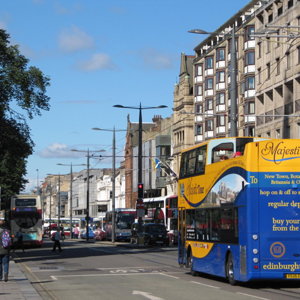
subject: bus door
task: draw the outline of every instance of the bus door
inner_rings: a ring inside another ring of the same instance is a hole
[[[178,252],[178,262],[180,266],[183,266],[185,263],[185,256],[186,258],[185,252],[186,232],[186,210],[183,208],[178,208]]]

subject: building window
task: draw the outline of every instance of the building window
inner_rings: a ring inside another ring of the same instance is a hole
[[[293,5],[293,0],[289,0],[288,3],[288,9],[290,9]]]
[[[246,51],[245,58],[245,64],[246,66],[251,65],[255,65],[255,51],[248,51],[247,53]]]
[[[224,104],[225,104],[225,93],[218,93],[216,96],[216,103],[217,105]]]
[[[218,71],[216,74],[216,79],[217,83],[221,83],[225,82],[225,71]]]
[[[225,59],[225,48],[219,48],[217,49],[216,60],[219,61],[224,61]]]
[[[268,23],[271,23],[273,20],[273,12],[271,12],[268,16]]]
[[[223,115],[217,115],[217,127],[221,126],[225,126],[225,116]]]
[[[205,129],[206,133],[208,131],[212,131],[214,130],[213,121],[212,119],[208,119],[210,120],[206,120],[205,123]]]
[[[245,82],[245,90],[251,90],[255,89],[255,77],[253,76],[248,76],[250,77],[246,77]]]
[[[246,102],[245,107],[245,114],[255,114],[255,102]]]
[[[258,78],[258,84],[261,84],[261,68],[258,68],[257,72]]]
[[[213,57],[206,57],[205,62],[205,69],[213,69]]]
[[[260,42],[256,45],[258,45],[258,58],[261,58],[262,48],[262,43]]]
[[[107,205],[98,205],[97,207],[97,211],[100,212],[106,212],[107,210]]]
[[[213,110],[213,99],[211,98],[207,99],[206,98],[205,105],[205,109],[206,111],[211,110]]]
[[[248,136],[251,137],[255,136],[254,131],[255,133],[255,128],[252,126],[247,126],[246,128],[245,126],[244,135],[244,136]]]
[[[202,64],[199,64],[195,66],[195,70],[196,76],[202,76],[203,72],[202,68],[203,70],[203,68]]]
[[[213,78],[206,78],[205,81],[205,90],[208,90],[213,89]]]
[[[267,75],[267,79],[270,79],[271,73],[270,63],[269,62],[266,66]]]
[[[195,108],[196,115],[197,114],[202,114],[203,112],[203,108],[202,104],[197,104]]]
[[[251,25],[252,26],[247,26],[245,30],[245,41],[254,40],[255,38],[256,37],[252,36],[254,34],[255,28],[255,27]]]
[[[202,85],[199,85],[195,86],[195,95],[197,96],[201,96],[203,93],[202,89]]]
[[[270,41],[270,37],[266,37],[266,52],[269,53],[270,52],[270,48],[271,42]]]
[[[276,75],[279,75],[280,73],[280,58],[276,58]]]
[[[291,57],[290,52],[286,52],[287,65],[287,69],[290,69],[291,67]]]
[[[203,133],[203,126],[199,124],[196,124],[195,131],[196,135],[202,135]]]

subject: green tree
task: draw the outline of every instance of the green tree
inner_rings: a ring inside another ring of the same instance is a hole
[[[9,44],[9,36],[5,31],[0,29],[0,185],[3,197],[9,197],[13,194],[18,193],[24,188],[27,182],[25,178],[26,172],[26,165],[28,156],[32,154],[33,150],[34,144],[30,136],[30,129],[26,121],[25,115],[31,119],[36,115],[41,115],[41,110],[49,110],[49,102],[50,98],[46,95],[46,90],[50,80],[37,68],[33,66],[28,66],[29,60],[19,53],[18,46]],[[24,112],[25,116],[15,110],[17,108]]]

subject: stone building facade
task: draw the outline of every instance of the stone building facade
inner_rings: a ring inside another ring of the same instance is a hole
[[[300,116],[300,2],[295,0],[272,0],[258,10],[255,19],[255,25],[256,31],[264,33],[257,44],[256,53],[256,109],[257,120],[256,127],[256,134],[259,136],[277,138],[300,138],[300,117],[295,117],[295,115]]]

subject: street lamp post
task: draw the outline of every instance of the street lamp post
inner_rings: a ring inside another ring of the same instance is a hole
[[[77,164],[75,165],[71,163],[69,164],[57,163],[57,165],[62,166],[70,166],[70,205],[69,209],[70,219],[70,239],[72,238],[73,230],[73,225],[72,218],[73,214],[72,212],[73,206],[72,208],[73,200],[73,171],[72,167],[75,166],[87,166],[84,164]]]
[[[60,223],[61,207],[61,202],[60,187],[60,175],[59,173],[58,182],[58,228],[60,228]]]
[[[57,174],[49,174],[49,173],[46,175],[53,176],[58,176],[58,186],[56,186],[56,201],[57,199],[57,193],[58,195],[58,227],[60,226],[60,222],[61,208],[61,204],[60,187],[60,174],[56,175]],[[52,210],[51,203],[52,189],[52,185],[51,185],[51,189],[50,204],[50,223],[51,221],[51,208]],[[51,181],[50,183],[51,184]]]
[[[116,178],[115,171],[116,169],[115,164],[116,152],[116,148],[115,133],[121,131],[127,131],[120,129],[116,130],[115,127],[112,129],[106,129],[96,128],[92,128],[93,130],[104,131],[108,131],[113,132],[112,148],[113,152],[112,159],[112,167],[113,171],[112,178],[112,241],[114,244],[115,240],[115,176]]]
[[[71,149],[71,151],[78,152],[82,152],[87,153],[87,191],[86,208],[86,240],[88,243],[89,239],[89,180],[90,158],[94,154],[90,155],[90,151],[88,148],[87,151],[83,150]],[[103,152],[106,150],[99,150],[97,151],[91,151],[94,152]]]
[[[135,109],[139,110],[139,125],[138,130],[139,134],[138,139],[138,191],[140,186],[143,187],[142,172],[142,110],[149,109],[154,109],[167,108],[167,106],[163,105],[147,107],[142,107],[141,102],[139,106],[132,106],[114,105],[112,106],[118,108]],[[142,216],[141,218],[142,213],[138,213],[138,219],[139,225],[143,224],[142,223]],[[137,202],[138,205],[143,204],[143,198],[138,197]],[[140,232],[141,227],[140,225],[139,228],[138,226]],[[142,208],[141,211],[145,211]]]

